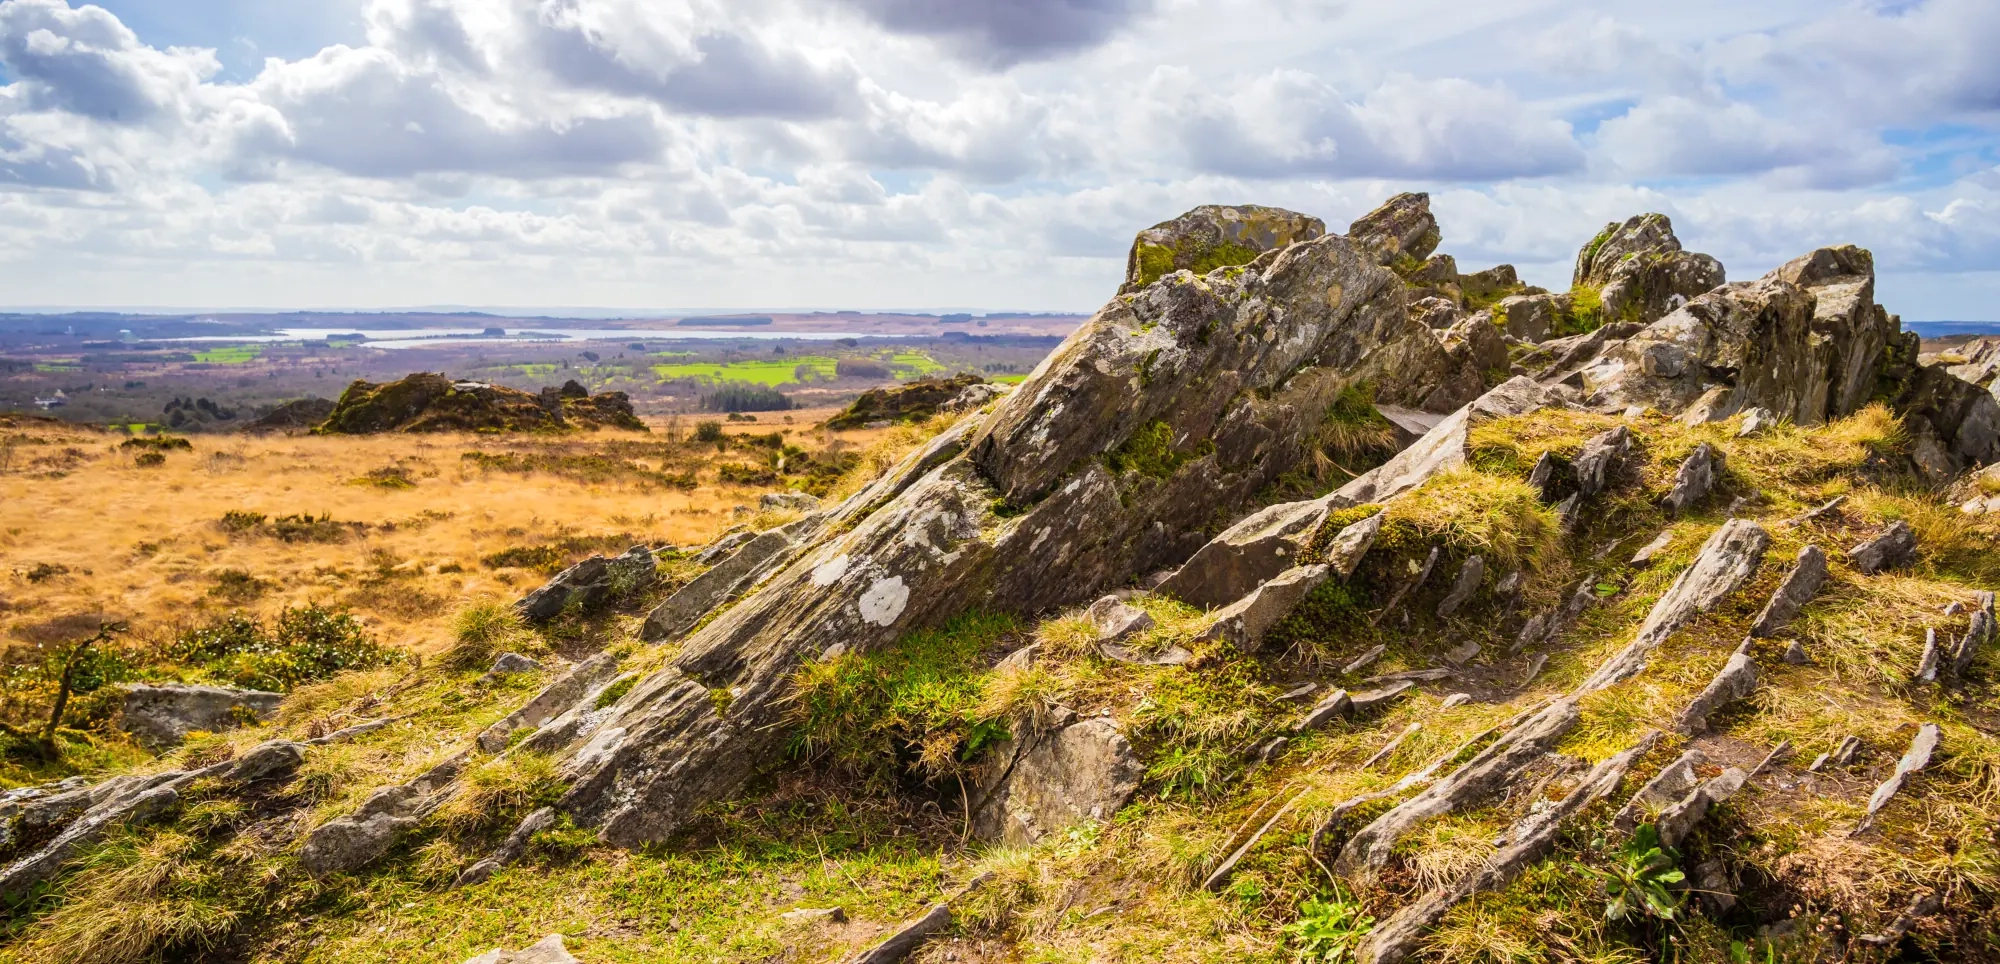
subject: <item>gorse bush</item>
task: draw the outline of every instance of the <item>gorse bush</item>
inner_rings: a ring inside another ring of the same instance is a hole
[[[283,690],[304,682],[320,680],[346,670],[370,669],[403,661],[403,654],[373,641],[359,621],[349,613],[312,605],[283,609],[269,627],[243,612],[233,612],[179,634],[162,647],[164,656],[219,681],[236,686],[267,690]]]

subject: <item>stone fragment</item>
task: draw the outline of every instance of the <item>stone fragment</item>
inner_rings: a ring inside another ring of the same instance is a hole
[[[1976,602],[1966,632],[1958,641],[1951,655],[1950,669],[1954,676],[1963,676],[1971,667],[1980,650],[1992,642],[1996,634],[1995,596],[1994,592],[1981,590],[1976,595]]]
[[[1704,783],[1681,800],[1661,811],[1655,822],[1661,846],[1678,848],[1714,804],[1726,801],[1738,791],[1747,780],[1747,773],[1739,768],[1731,767]]]
[[[1637,791],[1627,803],[1614,817],[1612,826],[1621,832],[1629,833],[1652,814],[1682,799],[1701,783],[1694,769],[1707,761],[1699,749],[1690,749],[1670,763]]]
[[[1084,820],[1108,820],[1136,793],[1144,766],[1112,720],[1093,718],[1012,738],[992,748],[989,778],[980,782],[971,825],[974,834],[983,840],[1017,846],[1033,845],[1049,833],[1057,833]]]
[[[1345,580],[1352,575],[1378,535],[1383,524],[1383,513],[1378,513],[1345,526],[1326,546],[1324,561],[1340,579]]]
[[[1450,617],[1476,594],[1484,580],[1485,567],[1481,555],[1472,555],[1464,561],[1452,588],[1437,609],[1438,618],[1443,619]]]
[[[704,565],[712,565],[721,559],[725,558],[746,543],[756,538],[758,533],[744,527],[725,533],[695,556],[695,562]]]
[[[1440,705],[1440,709],[1449,709],[1468,704],[1473,700],[1472,695],[1461,692],[1450,695]]]
[[[1793,519],[1788,521],[1788,525],[1801,525],[1824,518],[1837,512],[1847,499],[1844,494],[1833,498],[1826,503],[1808,511]]]
[[[1823,586],[1828,572],[1826,554],[1816,546],[1806,545],[1797,555],[1794,566],[1772,596],[1749,632],[1752,637],[1763,638],[1773,636],[1785,629],[1803,608],[1817,596]]]
[[[1608,488],[1622,468],[1631,450],[1630,430],[1622,424],[1588,440],[1572,463],[1577,494],[1588,500]]]
[[[1158,591],[1198,607],[1220,607],[1233,602],[1297,563],[1299,554],[1324,521],[1331,505],[1327,499],[1309,501],[1274,505],[1247,516],[1209,541],[1158,587]],[[1380,527],[1379,515],[1372,518],[1374,527]]]
[[[519,709],[491,725],[478,735],[475,742],[483,752],[496,753],[506,748],[513,732],[524,727],[537,727],[616,674],[618,659],[610,653],[600,653],[578,664],[545,687]]]
[[[529,947],[516,951],[497,948],[467,960],[464,964],[580,964],[568,951],[561,934],[551,934]]]
[[[278,693],[203,685],[175,684],[130,684],[123,687],[124,695],[120,727],[148,746],[163,747],[177,744],[191,732],[219,732],[262,721],[276,711],[283,697]]]
[[[1311,709],[1294,728],[1294,732],[1301,733],[1316,729],[1337,718],[1344,718],[1352,714],[1353,708],[1352,700],[1345,690],[1336,690]]]
[[[1694,866],[1692,878],[1701,904],[1713,916],[1721,916],[1728,913],[1737,904],[1737,898],[1732,888],[1725,866],[1719,858],[1711,858]]]
[[[1453,675],[1453,670],[1446,668],[1430,668],[1389,673],[1367,678],[1362,682],[1372,685],[1376,684],[1409,681],[1419,681],[1432,682],[1448,678]]]
[[[652,550],[639,544],[617,557],[592,556],[566,569],[516,603],[515,608],[523,620],[532,623],[543,623],[566,611],[590,612],[610,600],[643,588],[653,580],[657,565]]]
[[[1569,461],[1551,452],[1545,452],[1536,460],[1526,482],[1537,491],[1540,501],[1546,504],[1553,504],[1560,501],[1574,490],[1576,483],[1574,470]]]
[[[793,526],[787,525],[759,534],[682,587],[649,614],[641,630],[642,638],[650,642],[670,640],[686,633],[711,611],[732,599],[790,556],[793,549]]]
[[[1629,565],[1638,566],[1649,564],[1655,555],[1670,545],[1673,539],[1673,533],[1670,529],[1661,532],[1656,538],[1640,549],[1629,560]]]
[[[1745,414],[1736,434],[1737,438],[1748,438],[1760,435],[1776,423],[1776,417],[1766,409],[1759,407],[1752,407]]]
[[[1678,469],[1674,484],[1663,503],[1670,513],[1678,515],[1705,499],[1714,488],[1720,459],[1716,450],[1707,443],[1700,443]]]
[[[1445,653],[1443,659],[1454,666],[1461,666],[1475,657],[1481,652],[1482,647],[1475,641],[1467,640]]]
[[[1099,642],[1117,642],[1152,628],[1155,623],[1154,618],[1143,610],[1129,604],[1115,595],[1107,595],[1094,602],[1086,611],[1085,616],[1095,629]]]
[[[1783,740],[1769,752],[1749,774],[1749,778],[1753,779],[1791,756],[1793,752],[1793,747],[1789,740]]]
[[[1652,652],[1673,633],[1746,583],[1756,572],[1771,541],[1768,533],[1755,523],[1747,520],[1730,520],[1717,529],[1704,544],[1692,565],[1677,578],[1652,608],[1631,644],[1600,666],[1577,689],[1578,694],[1600,690],[1629,678],[1644,668]]]
[[[476,885],[490,879],[493,874],[517,861],[525,854],[534,834],[555,824],[557,816],[553,808],[543,807],[532,812],[519,823],[514,831],[490,854],[462,872],[452,884],[453,889]]]
[[[1848,555],[1856,569],[1865,574],[1875,574],[1908,561],[1914,553],[1916,542],[1915,534],[1906,522],[1897,519],[1885,532],[1850,549]]]
[[[1222,640],[1241,650],[1250,651],[1260,645],[1265,634],[1287,615],[1330,575],[1332,569],[1322,563],[1291,569],[1269,581],[1241,599],[1218,611],[1209,628],[1196,638],[1201,641]]]
[[[764,493],[759,499],[759,508],[766,510],[775,510],[809,512],[820,507],[820,500],[811,494],[797,491]]]
[[[512,652],[504,652],[496,658],[487,674],[494,676],[541,671],[545,667],[539,662],[526,656]]]
[[[1834,750],[1819,755],[1808,767],[1808,772],[1819,772],[1829,766],[1842,767],[1850,765],[1862,747],[1861,741],[1857,737],[1849,735],[1842,740]]]
[[[1169,665],[1184,665],[1192,659],[1192,652],[1182,646],[1170,644],[1156,652],[1149,653],[1117,642],[1100,642],[1097,646],[1098,653],[1114,661],[1134,665],[1164,666]]]
[[[824,921],[831,923],[844,923],[848,919],[843,907],[836,907],[826,908],[797,908],[779,915],[780,919],[796,923],[813,923]]]
[[[1385,706],[1415,688],[1415,682],[1403,681],[1384,688],[1360,692],[1351,695],[1352,712],[1356,714],[1370,713]]]
[[[1878,813],[1903,787],[1911,775],[1927,766],[1940,741],[1941,731],[1937,724],[1925,723],[1920,726],[1909,748],[1901,758],[1892,774],[1871,795],[1864,818],[1851,834],[1857,835],[1869,829]]]
[[[1723,705],[1748,695],[1754,688],[1757,681],[1757,670],[1754,662],[1745,650],[1740,649],[1732,655],[1707,687],[1694,699],[1677,720],[1675,730],[1684,735],[1698,735],[1708,731],[1708,718]]]
[[[1879,947],[1891,947],[1900,943],[1920,919],[1938,913],[1943,906],[1941,897],[1935,891],[1926,891],[1915,896],[1907,907],[1883,932],[1859,935],[1857,941]]]
[[[991,871],[977,877],[943,900],[930,906],[925,913],[895,931],[885,939],[850,959],[846,964],[895,964],[913,954],[927,939],[951,926],[953,907],[967,895],[994,877]]]
[[[1920,682],[1935,682],[1940,666],[1942,651],[1939,644],[1935,627],[1926,629],[1926,640],[1915,676]]]
[[[1352,675],[1359,672],[1379,658],[1386,652],[1386,644],[1379,644],[1366,651],[1344,666],[1340,671],[1341,675]]]
[[[1792,640],[1788,644],[1781,658],[1783,662],[1789,665],[1807,665],[1811,663],[1809,655],[1801,643],[1796,640]]]

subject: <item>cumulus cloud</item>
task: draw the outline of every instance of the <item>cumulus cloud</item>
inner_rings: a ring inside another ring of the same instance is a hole
[[[1671,95],[1645,100],[1623,115],[1601,124],[1597,139],[1605,157],[1620,172],[1635,176],[1724,175],[1768,174],[1807,187],[1842,188],[1878,183],[1894,176],[1900,167],[1896,156],[1880,143],[1830,125],[1816,128],[1773,118],[1750,105],[1738,102],[1705,102],[1693,98]]]
[[[1102,43],[1124,27],[1151,11],[1152,0],[891,0],[842,0],[892,31],[943,39],[958,55],[983,64],[1001,67],[1070,54]]]
[[[72,9],[62,0],[12,0],[0,5],[0,62],[15,81],[16,95],[26,109],[62,111],[105,122],[135,124],[185,110],[197,86],[221,69],[212,51],[177,48],[162,51],[146,45],[109,11],[95,5]]]

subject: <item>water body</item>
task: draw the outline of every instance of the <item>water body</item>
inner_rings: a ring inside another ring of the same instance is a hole
[[[1903,326],[1906,330],[1917,332],[1922,338],[1935,338],[1966,334],[1981,335],[2000,334],[2000,322],[1986,321],[1923,321],[1919,322],[1905,322]]]
[[[661,329],[508,329],[506,335],[486,335],[478,328],[398,329],[322,328],[285,328],[272,335],[202,336],[153,340],[164,342],[267,343],[314,341],[359,335],[367,339],[367,347],[391,349],[484,344],[521,344],[594,341],[723,340],[734,339],[828,341],[849,338],[911,337],[848,332],[793,332],[752,329],[741,330]]]

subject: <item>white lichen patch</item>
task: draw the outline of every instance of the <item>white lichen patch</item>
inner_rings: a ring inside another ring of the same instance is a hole
[[[907,606],[910,591],[901,576],[891,576],[874,582],[858,601],[859,614],[864,622],[881,627],[888,627],[898,619]]]
[[[837,582],[847,571],[850,561],[850,556],[844,552],[819,564],[812,570],[811,581],[816,588],[825,588]]]

